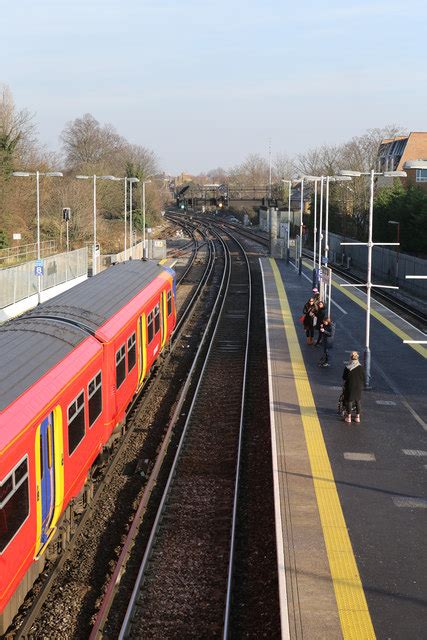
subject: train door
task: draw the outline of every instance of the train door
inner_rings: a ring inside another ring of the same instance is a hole
[[[37,528],[35,554],[36,559],[43,553],[49,541],[55,532],[57,523],[62,512],[64,496],[64,468],[62,412],[59,404],[39,425],[36,430],[35,443],[36,488],[37,496]]]
[[[160,306],[161,314],[161,348],[162,350],[166,342],[168,325],[167,324],[168,320],[167,307],[167,294],[164,289],[161,294],[161,302]]]
[[[147,336],[146,317],[144,312],[140,317],[138,321],[138,387],[142,386],[146,374],[147,362]]]
[[[54,422],[53,412],[40,424],[39,439],[40,463],[40,487],[41,521],[40,546],[42,546],[48,541],[55,503],[55,476],[54,453]]]

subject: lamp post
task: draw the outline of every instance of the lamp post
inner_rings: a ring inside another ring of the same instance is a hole
[[[19,171],[11,173],[14,177],[27,177],[36,176],[36,208],[37,230],[37,256],[38,268],[40,268],[41,253],[40,248],[40,183],[40,176],[49,177],[63,177],[63,172],[26,172]],[[37,284],[38,305],[41,301],[41,281],[42,271],[37,271],[37,279],[38,285]]]
[[[372,238],[373,234],[373,214],[374,192],[374,184],[375,176],[382,175],[386,177],[406,177],[406,172],[400,171],[376,172],[373,169],[369,172],[364,172],[345,170],[341,171],[340,175],[351,178],[363,176],[369,176],[370,180],[370,197],[369,214],[368,237],[368,242],[345,242],[340,244],[345,245],[364,245],[368,247],[367,266],[367,282],[363,285],[345,284],[339,285],[344,287],[361,286],[365,286],[367,290],[367,299],[364,360],[365,367],[366,381],[365,388],[371,388],[371,362],[370,339],[371,294],[372,287],[397,289],[399,287],[395,286],[373,284],[371,279],[372,273],[372,250],[375,245],[387,245],[396,246],[396,243],[373,242]]]
[[[290,247],[290,222],[291,204],[291,200],[292,180],[282,179],[283,184],[288,184],[288,221],[287,242],[287,246],[286,259],[288,263],[289,261]]]
[[[318,191],[317,186],[319,181],[321,181],[321,212],[323,207],[323,176],[318,176],[304,175],[304,180],[314,182],[315,187],[314,194],[314,214],[313,237],[313,243],[314,247],[313,256],[313,276],[312,274],[313,282],[312,280],[313,287],[317,286],[316,265],[316,249],[317,227],[317,195]],[[321,234],[322,219],[321,217],[320,224],[320,232]],[[320,246],[319,248],[319,264],[320,262]],[[320,263],[319,266],[320,269]]]
[[[146,242],[145,221],[146,210],[145,193],[145,186],[147,183],[151,183],[150,176],[148,176],[147,179],[143,180],[142,183],[142,203],[143,225],[143,258],[146,258]]]
[[[399,264],[400,242],[400,222],[398,221],[390,220],[389,219],[388,224],[397,225],[397,237],[396,258],[396,275],[395,273],[396,284],[398,283],[399,275]]]
[[[96,212],[96,190],[97,180],[102,180],[119,181],[122,179],[111,175],[99,176],[94,174],[93,176],[85,175],[77,175],[76,178],[86,180],[93,179],[93,237],[92,260],[92,275],[97,275],[97,266],[96,245],[97,241],[96,228],[97,219]]]
[[[133,244],[134,246],[133,237],[133,212],[132,203],[133,183],[138,183],[141,181],[135,177],[130,177],[126,179],[129,183],[129,238],[130,254],[133,259]]]

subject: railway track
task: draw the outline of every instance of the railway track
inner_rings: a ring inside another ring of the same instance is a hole
[[[167,637],[170,633],[188,637],[200,637],[209,629],[213,635],[227,630],[231,591],[240,446],[242,434],[251,295],[249,265],[241,246],[233,241],[233,248],[228,250],[222,289],[218,296],[215,326],[204,357],[204,363],[170,471],[138,573],[121,629],[117,625],[121,618],[119,611],[123,601],[123,595],[107,593],[90,638],[140,636]],[[122,568],[117,567],[116,572],[118,576]],[[234,391],[229,390],[232,381]],[[143,581],[144,589],[139,591]]]
[[[384,291],[373,288],[371,292],[372,297],[400,315],[422,331],[426,332],[427,326],[427,315],[412,305],[406,303],[391,294]],[[331,264],[333,272],[352,283],[361,285],[360,289],[365,292],[367,288],[363,286],[364,281],[347,270],[342,268],[334,263]],[[311,260],[313,257],[310,251],[303,251],[303,255]]]

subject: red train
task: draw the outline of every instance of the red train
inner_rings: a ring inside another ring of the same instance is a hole
[[[47,555],[63,545],[69,533],[73,506],[88,490],[86,481],[95,460],[121,429],[128,406],[142,385],[151,367],[167,343],[176,324],[176,288],[174,271],[151,262],[133,260],[116,265],[0,328],[0,634],[5,632],[36,578],[42,570]]]

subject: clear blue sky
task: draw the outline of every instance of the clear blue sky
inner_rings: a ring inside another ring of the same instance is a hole
[[[183,171],[198,173],[220,166],[227,169],[243,161],[250,152],[268,156],[269,138],[273,154],[286,153],[291,156],[324,143],[338,143],[363,133],[366,129],[395,123],[410,130],[427,130],[427,66],[426,61],[427,1],[364,0],[338,1],[303,0],[298,3],[281,0],[54,0],[1,2],[0,81],[10,86],[18,108],[26,108],[35,113],[41,142],[54,151],[59,148],[59,135],[66,122],[89,112],[103,124],[109,121],[128,141],[148,147],[158,155],[162,168],[174,174]]]

